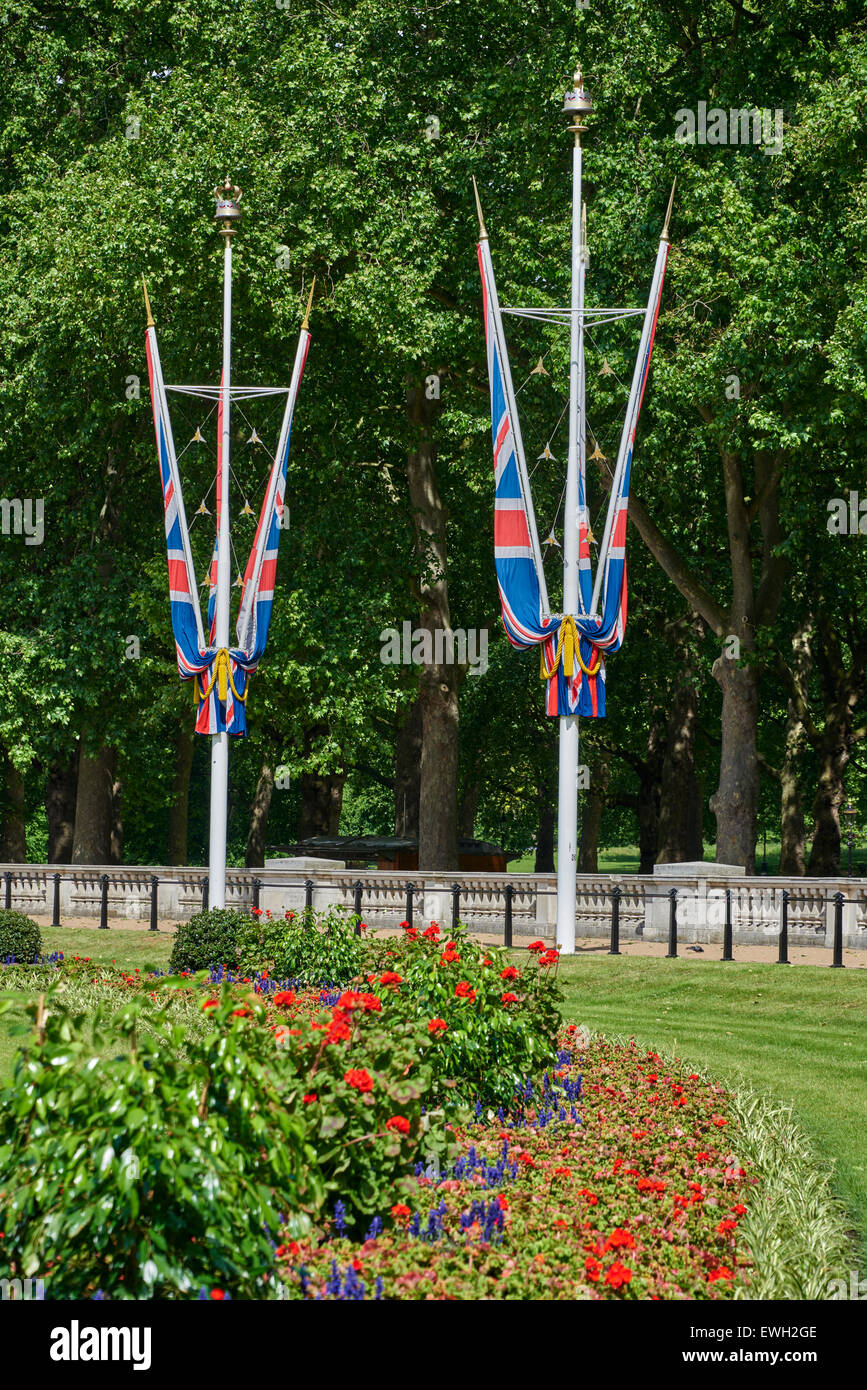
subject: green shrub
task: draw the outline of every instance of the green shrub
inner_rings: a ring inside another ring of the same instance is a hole
[[[479,944],[461,927],[446,941],[430,927],[427,936],[416,928],[404,933],[403,938],[371,943],[371,960],[376,962],[379,982],[390,973],[400,976],[400,984],[386,987],[402,1015],[428,1023],[440,1020],[447,1027],[432,1034],[438,1039],[432,1055],[436,1090],[468,1102],[508,1106],[513,1102],[516,1089],[550,1062],[562,1022],[561,995],[552,967],[541,966],[533,955],[519,969],[500,948]]]
[[[17,962],[31,963],[43,953],[43,947],[40,929],[37,923],[23,913],[14,910],[0,909],[0,963],[11,957]]]
[[[258,961],[265,964],[274,978],[294,980],[301,984],[317,987],[323,984],[347,984],[363,972],[369,957],[369,947],[364,937],[356,934],[356,917],[334,910],[322,917],[309,911],[276,921],[259,918]],[[245,961],[245,974],[263,968],[248,955]]]
[[[198,913],[177,927],[169,968],[174,975],[188,970],[192,972],[226,964],[234,970],[238,967],[241,957],[245,953],[247,936],[254,924],[249,914],[233,909],[214,909]]]
[[[64,991],[57,985],[31,1008],[37,1032],[18,1057],[13,1080],[0,1087],[0,1226],[6,1270],[14,1277],[42,1277],[48,1299],[117,1298],[196,1298],[201,1288],[257,1299],[276,1296],[276,1264],[269,1234],[284,1231],[293,1239],[314,1238],[330,1224],[336,1201],[344,1200],[348,1229],[364,1232],[364,1222],[414,1187],[413,1159],[454,1149],[450,1131],[426,1132],[421,1110],[431,1086],[430,1039],[413,1021],[355,1005],[324,1010],[315,999],[275,1033],[262,1000],[230,989],[200,997],[197,1027],[159,1004],[165,992],[182,985],[192,1007],[188,979],[161,981],[155,1005],[147,991],[136,992],[117,1013],[64,1011]],[[2,1000],[0,1012],[9,1012],[15,1001]]]

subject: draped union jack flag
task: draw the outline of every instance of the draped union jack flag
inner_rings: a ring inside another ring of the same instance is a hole
[[[179,673],[183,680],[195,680],[198,703],[195,729],[202,734],[228,733],[242,738],[246,733],[246,698],[249,679],[264,655],[273,604],[277,556],[284,503],[292,418],[311,335],[305,328],[301,331],[276,454],[273,462],[244,578],[236,627],[236,645],[222,653],[215,643],[216,581],[222,506],[221,484],[222,405],[218,413],[218,441],[216,517],[217,535],[209,572],[208,637],[204,635],[194,567],[155,328],[150,322],[145,336],[159,466],[164,499],[172,625]]]
[[[579,477],[579,590],[581,613],[567,618],[548,614],[533,509],[488,241],[485,237],[476,245],[481,275],[490,390],[495,493],[494,510],[494,552],[503,623],[509,641],[519,650],[540,645],[546,684],[546,712],[553,716],[574,715],[603,717],[606,709],[604,653],[616,651],[623,641],[627,611],[627,584],[625,546],[631,466],[638,415],[649,370],[668,247],[667,241],[661,243],[647,311],[652,323],[633,391],[638,406],[627,414],[621,448],[625,451],[625,463],[615,498],[609,546],[604,559],[601,614],[590,617],[592,588],[585,478]]]

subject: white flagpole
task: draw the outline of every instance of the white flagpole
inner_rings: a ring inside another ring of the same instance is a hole
[[[583,343],[584,273],[585,263],[582,234],[582,152],[580,137],[584,127],[579,118],[593,108],[584,91],[580,70],[575,73],[572,92],[567,94],[563,109],[574,116],[569,130],[574,133],[572,184],[570,385],[569,398],[569,433],[565,501],[563,557],[563,615],[577,618],[580,611],[579,588],[579,478],[584,458],[585,421],[584,416],[584,356]],[[559,716],[559,757],[557,895],[557,946],[565,954],[575,954],[575,934],[578,813],[579,723],[577,715]]]
[[[220,497],[221,501],[217,564],[215,643],[218,651],[229,648],[231,583],[230,510],[229,488],[230,466],[231,313],[232,307],[232,238],[236,232],[231,222],[240,216],[240,190],[230,185],[227,177],[223,190],[216,189],[217,217],[224,243],[223,312],[223,349],[221,395],[222,420]],[[212,735],[209,861],[209,907],[225,908],[229,746],[227,732]]]

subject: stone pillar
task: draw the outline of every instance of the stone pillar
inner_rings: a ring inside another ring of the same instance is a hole
[[[264,869],[260,873],[263,883],[260,893],[260,906],[263,911],[270,910],[273,916],[282,916],[285,910],[303,911],[305,904],[305,882],[309,877],[315,882],[312,906],[316,912],[327,911],[329,907],[341,901],[340,889],[336,886],[318,886],[317,881],[318,876],[325,878],[327,885],[329,878],[345,870],[345,862],[306,856],[266,859]],[[268,884],[269,878],[284,875],[298,881],[284,886],[277,883]]]
[[[652,895],[646,900],[645,919],[645,935],[648,940],[663,941],[667,939],[669,919],[669,906],[668,891],[673,887],[678,889],[678,931],[680,939],[693,942],[721,939],[722,931],[718,903],[714,900],[720,896],[713,891],[709,911],[708,890],[708,879],[743,878],[745,867],[700,861],[654,865]]]

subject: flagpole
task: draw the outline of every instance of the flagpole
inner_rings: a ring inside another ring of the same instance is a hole
[[[218,652],[229,648],[231,582],[230,511],[229,501],[232,278],[232,240],[236,229],[231,223],[240,216],[240,190],[230,184],[227,176],[223,189],[215,189],[217,200],[216,216],[224,245],[223,286],[223,345],[221,391],[221,409],[222,423],[220,473],[220,508],[216,586],[215,643]],[[228,733],[222,732],[212,735],[209,859],[209,907],[225,908],[229,751]]]
[[[580,511],[579,478],[583,471],[586,433],[584,411],[584,277],[585,261],[582,231],[582,159],[581,134],[586,128],[579,119],[593,108],[584,91],[580,69],[573,77],[573,89],[566,97],[563,109],[574,117],[568,131],[574,134],[572,173],[571,278],[569,429],[565,502],[563,557],[563,614],[579,617],[579,551]],[[559,716],[558,860],[557,865],[557,946],[565,954],[575,954],[578,807],[579,725],[578,715]]]

